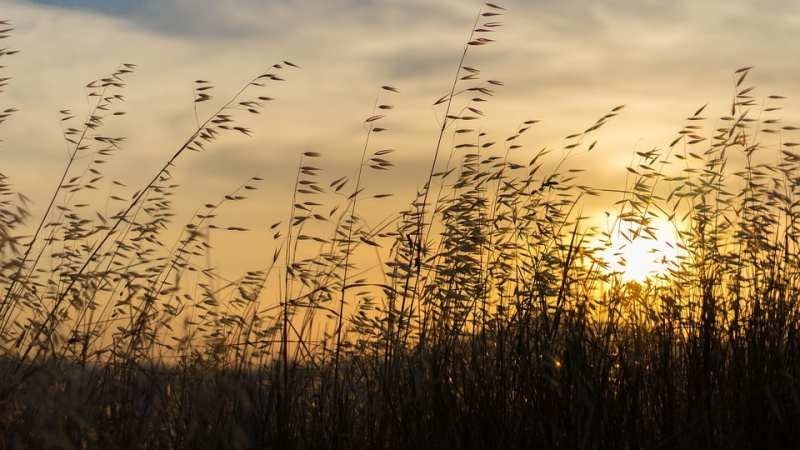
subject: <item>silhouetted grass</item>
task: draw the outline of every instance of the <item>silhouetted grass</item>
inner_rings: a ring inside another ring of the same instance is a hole
[[[146,185],[124,196],[97,197],[98,186],[122,184],[102,177],[101,166],[125,141],[102,133],[104,124],[120,114],[122,79],[136,68],[131,63],[89,86],[94,107],[83,122],[62,110],[71,157],[45,212],[27,238],[16,237],[29,217],[26,199],[0,174],[0,335],[3,353],[0,383],[0,446],[4,448],[579,448],[798,448],[800,399],[795,381],[800,371],[798,332],[800,157],[791,138],[796,128],[779,124],[780,96],[756,100],[744,83],[749,67],[736,71],[730,114],[710,121],[697,109],[668,147],[636,152],[626,189],[617,191],[582,184],[587,176],[563,166],[566,159],[594,149],[593,133],[623,108],[617,107],[588,128],[566,138],[559,157],[523,149],[524,134],[537,121],[523,121],[508,138],[496,139],[477,131],[481,105],[503,82],[482,79],[480,70],[464,65],[471,49],[488,44],[503,8],[489,4],[480,13],[456,71],[451,91],[433,104],[441,125],[427,180],[408,207],[374,226],[361,213],[390,194],[373,188],[391,164],[392,149],[373,149],[374,138],[391,119],[391,97],[401,94],[392,86],[379,88],[356,177],[327,175],[316,151],[302,154],[288,221],[272,225],[276,249],[268,270],[249,272],[225,287],[201,261],[209,248],[205,238],[223,204],[247,200],[242,192],[257,189],[257,177],[202,208],[173,243],[162,241],[172,217],[171,176],[184,152],[202,149],[228,133],[251,133],[237,124],[237,115],[256,113],[272,98],[260,93],[290,62],[276,63],[205,120]],[[610,268],[616,241],[660,238],[673,233],[680,257],[664,261],[665,271],[642,282],[626,282]],[[579,211],[612,196],[617,213],[607,230]],[[370,258],[378,258],[383,275],[363,275],[359,268]],[[196,102],[210,100],[210,83],[197,80]],[[655,219],[665,220],[675,229],[655,230]],[[16,110],[6,109],[0,118],[3,122]],[[109,203],[118,207],[110,213],[100,206]]]

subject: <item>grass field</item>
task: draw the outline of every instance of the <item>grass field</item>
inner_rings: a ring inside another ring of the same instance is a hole
[[[123,82],[137,67],[129,63],[89,86],[91,109],[85,118],[61,112],[70,159],[42,217],[30,217],[28,201],[0,172],[0,448],[483,448],[755,449],[800,447],[800,400],[796,379],[800,374],[800,246],[800,157],[796,127],[780,122],[781,96],[754,97],[747,67],[735,71],[729,108],[716,118],[690,104],[684,127],[661,148],[634,152],[631,165],[618,170],[629,182],[623,191],[592,185],[591,171],[565,167],[565,161],[595,148],[594,133],[624,109],[621,105],[564,140],[560,148],[533,151],[525,133],[537,121],[523,121],[510,136],[496,139],[479,132],[482,102],[491,100],[502,81],[487,80],[466,61],[474,47],[492,44],[503,8],[488,3],[480,12],[451,84],[453,90],[434,102],[441,130],[417,196],[403,201],[377,189],[376,175],[391,174],[393,150],[372,148],[374,133],[391,134],[392,101],[402,94],[390,85],[382,88],[366,125],[363,153],[356,177],[326,173],[322,154],[309,151],[302,155],[289,217],[275,218],[272,265],[223,286],[204,262],[210,247],[205,238],[224,204],[247,201],[247,192],[259,189],[257,177],[201,208],[190,223],[172,225],[171,176],[185,153],[204,149],[232,134],[251,134],[236,119],[274,106],[260,84],[288,79],[298,67],[285,60],[259,75],[213,114],[197,118],[198,127],[145,186],[133,187],[127,198],[98,195],[116,182],[103,178],[103,167],[126,142],[104,134],[105,122],[122,119]],[[675,253],[640,257],[663,260],[659,270],[642,279],[625,278],[624,248],[643,241],[669,247]],[[369,225],[362,214],[378,205],[401,205],[385,221]],[[603,201],[617,214],[599,219],[583,213]],[[196,103],[210,101],[211,84],[195,83]],[[0,113],[0,127],[14,127],[14,108]],[[173,243],[163,237],[177,226],[181,234]],[[225,226],[227,233],[247,232],[245,227]],[[14,51],[0,50],[4,65]],[[119,211],[105,213],[110,201]]]

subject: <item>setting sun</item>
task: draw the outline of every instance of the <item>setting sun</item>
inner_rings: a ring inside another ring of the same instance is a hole
[[[637,232],[635,228],[631,228],[626,231],[619,231],[613,235],[612,243],[607,256],[610,271],[620,273],[624,282],[634,281],[641,282],[650,277],[654,277],[665,273],[671,264],[675,264],[679,256],[677,248],[673,241],[668,238],[669,233],[662,230],[667,230],[667,226],[660,226],[658,230],[651,228],[655,236]]]

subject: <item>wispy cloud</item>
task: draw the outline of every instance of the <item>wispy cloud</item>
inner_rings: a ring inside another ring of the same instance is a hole
[[[447,92],[480,3],[453,0],[369,1],[286,0],[266,2],[255,0],[193,0],[118,2],[40,0],[36,2],[9,0],[1,12],[17,29],[6,44],[24,51],[7,60],[5,73],[14,77],[2,103],[23,108],[2,131],[5,142],[0,149],[4,172],[34,199],[44,198],[62,167],[66,154],[55,112],[65,108],[85,112],[84,85],[129,61],[140,65],[126,90],[128,114],[109,127],[128,135],[118,175],[134,187],[148,177],[191,131],[195,122],[190,82],[201,77],[215,83],[214,101],[223,100],[271,64],[287,59],[304,66],[268,90],[277,99],[261,115],[246,118],[257,133],[253,139],[238,137],[198,155],[190,155],[175,171],[194,205],[256,173],[269,176],[264,187],[274,193],[259,198],[265,211],[286,203],[300,152],[312,150],[323,152],[331,169],[354,170],[365,135],[361,121],[369,116],[379,85],[395,84],[403,93],[385,100],[397,105],[386,122],[390,130],[375,143],[397,148],[398,167],[389,175],[412,192],[430,160],[438,123],[430,104]],[[498,42],[470,53],[467,64],[481,69],[485,77],[506,82],[482,109],[487,117],[479,127],[502,140],[523,120],[543,118],[524,143],[531,149],[559,145],[561,137],[583,129],[612,107],[625,102],[630,106],[600,134],[597,156],[588,155],[579,163],[607,169],[598,172],[599,182],[612,183],[634,148],[668,144],[685,116],[709,100],[712,112],[724,110],[732,89],[731,73],[740,66],[758,66],[752,75],[761,96],[777,93],[800,99],[795,37],[800,33],[800,5],[789,1],[750,2],[746,1],[598,1],[568,0],[557,2],[505,1],[506,15],[496,18],[506,25],[489,36]],[[210,113],[213,104],[200,105],[199,116]],[[798,108],[788,108],[787,116],[797,118]]]

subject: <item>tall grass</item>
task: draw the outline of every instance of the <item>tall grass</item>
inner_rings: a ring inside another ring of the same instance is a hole
[[[390,134],[393,86],[379,88],[373,114],[365,120],[365,140],[355,178],[325,173],[320,152],[301,154],[288,221],[272,224],[276,248],[269,267],[221,287],[213,269],[201,263],[210,248],[205,238],[225,204],[247,200],[242,192],[257,189],[257,177],[201,208],[172,243],[163,241],[173,219],[171,174],[185,153],[206,148],[229,133],[252,133],[236,123],[240,114],[258,113],[272,98],[262,93],[292,62],[277,63],[204,120],[147,183],[128,195],[95,200],[98,187],[122,183],[102,177],[102,166],[125,142],[102,132],[105,124],[121,115],[123,81],[136,67],[130,63],[89,86],[93,107],[83,121],[62,110],[71,157],[41,218],[30,217],[26,199],[0,174],[0,334],[3,352],[0,385],[0,447],[15,448],[795,448],[800,444],[798,314],[800,157],[791,138],[796,128],[779,124],[780,96],[756,100],[744,83],[750,68],[735,72],[733,101],[725,116],[710,121],[697,109],[669,146],[635,153],[635,163],[619,171],[630,179],[623,191],[584,185],[579,169],[565,169],[565,161],[595,148],[592,134],[620,112],[620,106],[565,140],[558,159],[548,150],[527,152],[524,135],[537,121],[523,121],[508,138],[497,139],[479,131],[480,108],[503,84],[466,65],[471,51],[491,43],[503,8],[488,3],[477,17],[449,91],[433,104],[441,125],[427,179],[407,208],[374,225],[362,213],[390,195],[373,187],[391,164],[392,149],[374,146],[378,133]],[[664,261],[665,271],[642,282],[627,282],[611,268],[617,242],[664,237],[671,231],[680,257]],[[614,195],[616,215],[606,230],[581,211]],[[197,80],[196,103],[211,100],[209,83]],[[379,276],[361,270],[371,257],[383,268]],[[670,223],[673,230],[654,229],[657,219]],[[6,121],[16,110],[6,109],[0,119]],[[109,214],[101,205],[120,205]],[[31,227],[30,237],[16,236]]]

